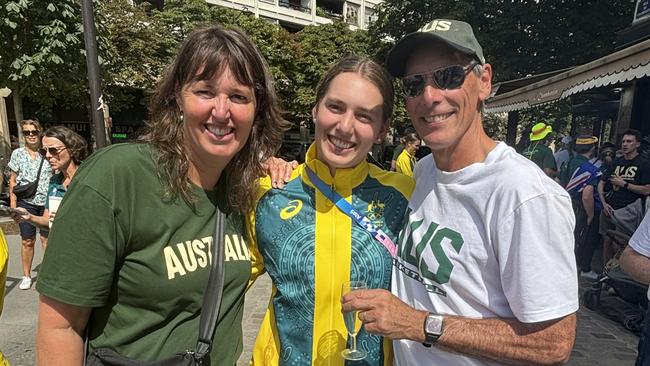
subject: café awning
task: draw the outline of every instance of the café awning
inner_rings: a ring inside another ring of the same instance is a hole
[[[577,66],[561,73],[505,93],[492,97],[486,101],[486,113],[499,113],[520,110],[554,102],[584,91],[595,88],[622,83],[636,79],[650,76],[650,39],[613,53],[583,65]]]

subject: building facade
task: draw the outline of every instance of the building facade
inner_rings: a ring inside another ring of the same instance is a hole
[[[351,29],[366,29],[376,18],[375,8],[384,0],[206,0],[208,3],[229,8],[251,12],[257,17],[264,19],[279,25],[291,31],[297,31],[308,25],[314,25],[331,23],[338,20],[349,24]]]

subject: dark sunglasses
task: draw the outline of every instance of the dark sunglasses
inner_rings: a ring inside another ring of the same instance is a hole
[[[62,151],[68,148],[64,147],[50,147],[48,148],[41,148],[38,150],[41,155],[45,157],[48,152],[51,156],[57,155]]]
[[[36,130],[23,130],[22,133],[23,135],[28,136],[38,136],[40,133],[40,131]]]
[[[433,83],[437,88],[445,90],[456,89],[462,86],[467,75],[475,66],[479,64],[477,61],[472,61],[469,65],[465,66],[457,65],[453,65],[437,69],[427,73],[415,74],[406,76],[401,79],[402,90],[407,98],[413,98],[422,94],[426,85],[428,79],[431,79]]]

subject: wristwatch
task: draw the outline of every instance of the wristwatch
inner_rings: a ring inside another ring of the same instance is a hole
[[[437,342],[438,338],[442,335],[443,331],[443,316],[433,313],[429,313],[424,321],[424,328],[425,340],[422,344],[426,347],[430,347]]]
[[[625,182],[623,186],[623,188],[628,189],[629,183],[630,182]]]

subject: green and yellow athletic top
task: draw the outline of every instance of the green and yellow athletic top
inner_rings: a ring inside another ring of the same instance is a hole
[[[372,288],[390,289],[392,258],[387,250],[367,232],[359,226],[314,187],[307,174],[307,166],[396,242],[414,185],[412,179],[401,174],[385,171],[364,161],[354,168],[338,169],[332,178],[327,166],[317,159],[316,147],[312,145],[307,152],[306,163],[296,168],[284,189],[272,189],[269,178],[262,179],[260,197],[249,219],[249,231],[254,279],[266,269],[273,282],[272,296],[253,351],[252,365],[343,365],[347,362],[339,355],[349,342],[341,310],[341,286],[344,281],[363,280]],[[367,333],[362,328],[357,337],[357,346],[368,352],[368,358],[354,365],[392,365],[392,347],[389,341]]]

